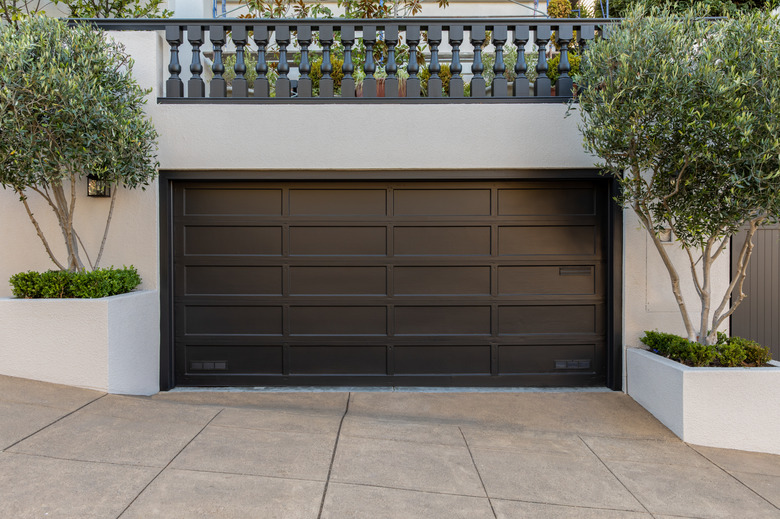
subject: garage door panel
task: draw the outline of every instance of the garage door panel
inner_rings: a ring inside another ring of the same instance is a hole
[[[185,284],[185,295],[211,294],[218,295],[244,294],[261,295],[282,295],[282,267],[244,266],[186,266],[184,270]]]
[[[385,336],[387,332],[387,308],[383,306],[291,306],[289,311],[290,327],[290,335],[344,335]]]
[[[394,194],[394,215],[399,217],[406,216],[491,216],[491,189],[395,189]]]
[[[290,296],[311,295],[352,296],[374,296],[387,294],[387,267],[362,267],[358,266],[340,267],[325,266],[309,267],[294,267],[289,268]]]
[[[500,226],[498,232],[498,252],[500,256],[571,255],[596,255],[596,241],[597,227],[591,226],[569,225],[571,226]]]
[[[555,188],[507,189],[498,189],[498,215],[503,216],[520,216],[541,215],[545,216],[566,215],[596,215],[596,203],[595,190],[592,186],[586,188],[571,188],[567,189]]]
[[[559,266],[498,266],[498,295],[592,295],[596,293],[596,282],[595,275],[596,265],[561,265]]]
[[[190,335],[256,335],[279,336],[283,335],[283,310],[281,306],[198,306],[186,305],[184,310],[185,334]]]
[[[297,256],[301,255],[310,256],[321,255],[328,256],[385,256],[387,252],[387,227],[309,226],[295,226],[290,228],[290,256]]]
[[[395,226],[394,231],[394,252],[396,256],[489,256],[491,252],[491,228],[487,226],[476,227],[420,226]]]
[[[557,373],[593,371],[597,368],[597,350],[596,344],[530,344],[526,345],[499,345],[498,350],[498,372],[504,374],[541,373]]]
[[[174,367],[178,382],[199,385],[245,384],[504,385],[594,384],[605,379],[606,275],[604,228],[605,183],[579,181],[329,182],[195,181],[174,183],[172,227]]]
[[[396,306],[394,310],[395,335],[435,335],[446,336],[469,335],[480,335],[489,336],[491,332],[491,306]]]
[[[484,374],[489,375],[491,371],[491,345],[455,345],[447,344],[434,346],[426,345],[411,345],[397,346],[393,348],[394,358],[394,373],[399,375],[406,374],[430,374],[434,375],[447,374]]]
[[[596,321],[597,309],[596,305],[525,305],[523,306],[502,306],[498,308],[499,335],[546,334],[585,333],[597,333],[597,326]]]
[[[282,189],[260,189],[247,187],[234,189],[216,188],[187,188],[184,195],[184,215],[282,215]]]
[[[431,295],[478,295],[489,296],[491,291],[491,270],[490,266],[450,267],[425,267],[399,266],[394,269],[393,279],[394,287],[394,294],[398,296]]]
[[[220,226],[184,226],[184,255],[247,255],[282,256],[282,227]]]
[[[290,364],[290,374],[318,374],[327,375],[352,374],[385,375],[387,371],[387,350],[385,346],[353,346],[316,345],[312,346],[290,346],[291,359]]]
[[[281,374],[283,370],[283,348],[279,346],[266,346],[248,345],[244,346],[210,345],[186,346],[186,371],[190,373],[219,373],[252,374]]]
[[[386,189],[290,189],[290,216],[385,216],[387,211]]]

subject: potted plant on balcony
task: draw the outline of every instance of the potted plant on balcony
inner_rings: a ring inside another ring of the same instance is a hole
[[[705,347],[718,343],[717,331],[728,325],[728,318],[747,295],[742,291],[756,229],[780,216],[780,63],[769,49],[780,47],[780,26],[770,14],[762,12],[747,13],[713,22],[703,19],[702,12],[691,10],[681,14],[641,5],[630,11],[622,23],[589,48],[578,81],[585,87],[578,97],[586,149],[603,159],[603,172],[617,179],[622,191],[619,201],[634,210],[666,267],[686,340]],[[627,392],[686,441],[700,444],[780,453],[780,439],[772,432],[780,429],[780,416],[757,407],[756,395],[764,395],[766,405],[780,406],[780,368],[691,368],[646,351],[631,348],[627,350]],[[734,234],[747,227],[745,242],[732,244],[740,250],[737,263],[724,291],[718,294],[714,280]],[[682,281],[686,275],[695,293],[685,294]],[[670,232],[677,244],[663,243],[661,236]]]
[[[155,294],[148,291],[131,296],[101,297],[131,290],[141,281],[133,268],[99,270],[117,197],[122,190],[148,186],[157,175],[156,148],[157,133],[143,111],[146,93],[132,77],[132,62],[121,46],[87,25],[68,26],[65,22],[42,16],[31,16],[0,27],[0,158],[0,185],[15,192],[45,251],[59,272],[41,275],[31,273],[14,276],[14,292],[20,297],[45,297],[37,300],[2,299],[0,349],[2,373],[121,392],[155,392],[158,366],[149,374],[148,364],[156,362],[157,350],[152,332],[159,317],[154,310]],[[84,244],[97,241],[76,230],[76,209],[88,189],[90,195],[111,195],[99,247],[91,256]],[[60,248],[46,234],[47,226],[40,216],[50,209],[63,240]],[[99,298],[91,301],[49,299],[54,296]],[[146,372],[144,380],[119,374]]]

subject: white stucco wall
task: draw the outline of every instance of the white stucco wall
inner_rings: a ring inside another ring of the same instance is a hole
[[[780,363],[773,362],[774,367],[754,368],[692,368],[646,351],[632,349],[627,353],[628,394],[683,440],[697,445],[780,454],[780,413],[772,412],[780,408]]]
[[[0,374],[80,387],[114,393],[151,395],[159,391],[159,297],[157,291],[141,291],[107,298],[91,299],[48,299],[22,300],[11,298],[0,298]]]
[[[156,104],[156,98],[162,91],[165,54],[160,34],[151,32],[139,33],[113,33],[136,59],[135,74],[142,85],[153,89],[147,111],[160,133],[160,167],[171,170],[288,170],[292,172],[325,170],[418,170],[591,168],[595,161],[582,150],[577,114],[567,118],[564,104],[348,104],[184,105]],[[627,210],[624,228],[624,343],[634,347],[642,330],[659,328],[670,331],[683,331],[664,268],[635,217]],[[118,199],[103,265],[135,264],[144,279],[143,289],[156,289],[159,285],[159,241],[158,186],[154,185],[145,191],[122,191]],[[21,205],[10,191],[0,191],[0,243],[9,245],[0,248],[0,297],[11,295],[7,280],[12,273],[33,269],[42,270],[52,267]],[[98,247],[109,201],[86,198],[84,187],[80,185],[76,225],[90,252]],[[63,253],[58,228],[42,201],[32,206],[59,255]],[[717,268],[716,284],[723,285],[728,274],[728,261],[724,259]],[[681,272],[685,271],[687,259],[679,253]],[[695,296],[687,286],[688,297]]]

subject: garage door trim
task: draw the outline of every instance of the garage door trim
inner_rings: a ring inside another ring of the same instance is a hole
[[[160,383],[163,390],[170,389],[176,385],[173,358],[174,353],[173,312],[173,183],[177,181],[200,180],[220,181],[225,180],[304,181],[379,180],[389,181],[400,180],[478,180],[482,181],[499,180],[536,180],[597,179],[609,183],[607,192],[612,200],[617,191],[617,185],[599,175],[597,170],[473,170],[447,171],[374,171],[363,172],[347,171],[254,171],[179,171],[163,170],[160,174],[160,286],[161,308],[161,360]],[[622,296],[622,209],[611,201],[607,210],[605,234],[609,242],[605,248],[606,258],[606,332],[606,386],[619,391],[622,383]],[[480,385],[487,385],[483,377],[470,377],[464,375],[457,380],[457,385],[467,385],[471,382]],[[452,383],[450,376],[441,376],[439,385],[447,385]],[[241,386],[243,376],[234,374],[230,379]],[[295,383],[306,384],[302,378]]]

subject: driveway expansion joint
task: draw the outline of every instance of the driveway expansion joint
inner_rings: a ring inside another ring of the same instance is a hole
[[[95,460],[87,460],[75,458],[69,458],[35,453],[25,452],[8,451],[3,453],[10,455],[26,456],[72,462],[94,464],[127,467],[131,467],[155,469],[160,469],[159,465],[136,464],[132,463],[123,463]]]
[[[349,406],[352,394],[350,391],[347,396],[347,400],[344,412],[340,420],[331,458],[325,483],[318,513],[317,519],[321,519],[327,494],[337,450],[339,442],[344,421],[349,411]]]
[[[292,476],[281,476],[264,474],[237,472],[233,472],[214,470],[171,467],[170,471],[186,472],[215,474],[231,476],[238,476],[254,478],[263,478],[284,480],[310,482],[313,483],[324,483],[324,480],[320,479],[304,478]]]
[[[169,461],[138,493],[118,515],[117,518],[118,519],[132,506],[145,490],[154,483],[157,479],[190,444],[201,434],[224,409],[222,408],[185,444]]]
[[[39,433],[57,423],[83,409],[95,402],[107,396],[107,393],[92,400],[72,411],[62,416],[43,427],[28,435],[2,449],[0,452],[5,452],[24,441]]]
[[[728,470],[722,467],[716,462],[707,457],[705,454],[700,452],[686,443],[685,444],[686,446],[701,456],[728,476],[734,480],[740,485],[747,489],[754,494],[774,508],[780,511],[780,507],[779,507],[742,481]],[[759,473],[757,475],[765,475]]]
[[[392,490],[407,492],[436,495],[458,497],[464,497],[480,499],[490,499],[484,495],[477,495],[469,493],[457,492],[451,492],[413,488],[392,486],[369,483],[337,480],[333,482],[336,485],[354,486],[372,488]]]
[[[461,427],[457,427],[462,437],[467,449],[473,465],[476,472],[478,476],[484,492],[489,504],[494,517],[497,519],[497,514],[494,507],[493,503],[487,490],[484,481],[477,465],[470,447]]]
[[[613,471],[601,458],[581,436],[578,436],[580,440],[593,454],[598,460],[620,484],[642,507],[649,515],[655,519],[656,516],[650,511],[647,507],[625,484]]]

